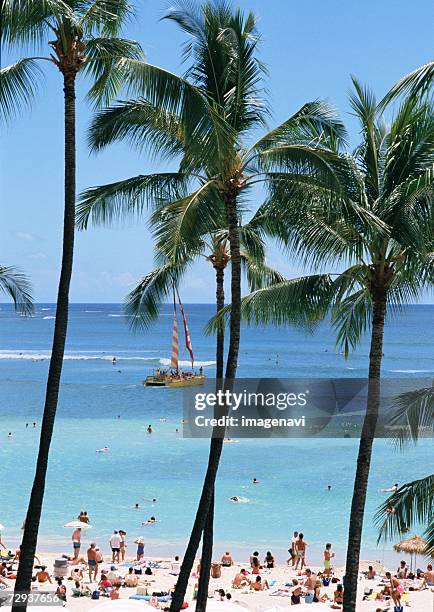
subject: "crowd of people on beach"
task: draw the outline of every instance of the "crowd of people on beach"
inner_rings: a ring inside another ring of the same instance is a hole
[[[72,533],[72,555],[63,555],[65,566],[68,570],[65,575],[58,575],[55,565],[51,574],[37,556],[35,560],[33,582],[40,587],[53,585],[60,600],[66,601],[66,596],[118,599],[125,588],[130,593],[135,587],[138,593],[142,585],[149,585],[149,576],[157,576],[163,567],[166,576],[173,577],[173,588],[181,569],[181,559],[176,555],[171,561],[155,562],[145,559],[145,545],[143,537],[135,538],[135,558],[127,557],[126,530],[116,529],[108,538],[109,556],[105,559],[101,547],[93,540],[87,545],[86,552],[82,552],[82,531],[91,524],[88,511],[81,511],[78,516],[76,526]],[[236,572],[230,577],[229,588],[218,585],[216,589],[211,580],[209,596],[221,601],[230,601],[236,593],[265,592],[272,596],[289,598],[291,606],[306,603],[324,602],[337,609],[343,604],[344,578],[332,565],[335,555],[329,542],[325,543],[323,555],[323,567],[314,569],[307,566],[307,555],[308,545],[302,532],[294,531],[288,548],[289,556],[286,562],[287,581],[277,580],[275,570],[280,569],[271,550],[262,555],[256,550],[250,555],[248,562],[237,564],[228,549],[218,561],[213,561],[209,570],[211,579],[219,580],[223,571],[228,572],[233,567]],[[420,591],[434,587],[434,572],[432,564],[428,564],[426,571],[410,571],[405,561],[401,562],[396,572],[380,571],[371,564],[363,575],[365,582],[363,599],[383,605],[392,602],[399,609],[411,591]],[[0,540],[0,589],[10,587],[15,579],[21,552],[20,547],[13,555]],[[160,602],[170,600],[171,591],[158,591],[153,585],[151,597],[155,598],[154,605],[159,608]],[[204,570],[200,560],[191,577],[196,581],[193,598],[197,591],[198,579]]]

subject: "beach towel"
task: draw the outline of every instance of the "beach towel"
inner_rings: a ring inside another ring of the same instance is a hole
[[[128,599],[147,601],[148,601],[154,596],[146,595],[132,595],[128,597],[130,598]],[[168,602],[172,599],[171,598],[170,596],[161,596],[157,597],[158,602]]]

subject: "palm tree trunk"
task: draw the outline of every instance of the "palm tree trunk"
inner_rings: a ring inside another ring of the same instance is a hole
[[[62,261],[58,292],[55,325],[43,416],[35,475],[25,522],[20,558],[15,588],[15,592],[30,592],[31,581],[45,487],[49,453],[58,401],[59,389],[67,330],[68,318],[69,290],[72,271],[74,242],[76,182],[75,108],[75,74],[64,74],[65,148],[64,211],[63,246]],[[14,605],[11,612],[23,612],[23,607]]]
[[[214,487],[222,450],[224,433],[218,428],[217,437],[213,436],[211,440],[209,458],[201,496],[190,538],[183,561],[170,608],[170,612],[178,612],[184,600],[189,578],[205,525],[210,506],[214,493]],[[231,298],[232,302],[230,324],[230,338],[226,368],[225,383],[225,388],[231,390],[236,374],[238,359],[240,336],[241,306],[241,265],[239,231],[237,210],[236,193],[231,192],[225,199],[229,236],[231,264]]]
[[[359,564],[364,514],[372,451],[379,411],[380,401],[380,386],[381,366],[383,350],[384,325],[387,303],[387,295],[385,290],[376,292],[373,303],[373,314],[371,340],[369,360],[369,373],[367,407],[360,440],[350,518],[347,549],[343,612],[356,612],[356,605]]]
[[[214,509],[215,491],[214,489],[208,511],[203,533],[201,563],[201,571],[199,579],[196,608],[196,612],[204,612],[206,608],[206,603],[208,594],[210,575],[210,569],[212,561],[214,522]],[[224,328],[219,328],[217,332],[216,341],[216,385],[217,389],[221,387],[221,382],[223,377],[224,359]],[[217,314],[224,306],[224,268],[220,266],[216,268],[216,306]]]

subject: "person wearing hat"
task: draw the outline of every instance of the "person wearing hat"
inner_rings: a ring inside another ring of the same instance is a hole
[[[133,542],[137,544],[137,554],[136,552],[137,557],[137,561],[140,561],[144,556],[144,541],[143,537],[140,537]]]
[[[89,577],[90,582],[92,582],[92,575],[95,581],[97,581],[98,567],[96,544],[95,542],[91,542],[89,547],[87,551]]]

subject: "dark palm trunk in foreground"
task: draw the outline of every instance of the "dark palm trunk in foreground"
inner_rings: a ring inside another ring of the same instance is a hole
[[[224,432],[220,428],[217,433],[218,437],[212,436],[208,464],[198,508],[190,537],[183,561],[170,608],[170,612],[178,612],[184,600],[189,578],[205,525],[210,505],[214,495],[214,487],[223,445]],[[231,298],[232,304],[230,322],[230,336],[225,379],[225,389],[232,389],[233,382],[236,374],[238,359],[240,336],[241,304],[241,270],[239,233],[236,200],[236,194],[230,192],[225,199],[229,234],[231,265]],[[225,407],[221,413],[225,414]],[[204,569],[209,572],[209,567]]]
[[[206,608],[210,576],[208,569],[211,565],[212,561],[214,525],[214,502],[215,496],[213,492],[208,511],[203,533],[201,564],[202,570],[200,574],[198,588],[196,607],[196,612],[203,612]],[[220,388],[223,376],[224,362],[224,329],[219,328],[216,337],[216,386]],[[217,314],[224,306],[224,269],[221,265],[216,267],[216,306]]]
[[[20,560],[15,588],[15,592],[30,592],[31,581],[44,493],[49,453],[57,406],[68,320],[69,289],[72,271],[74,241],[76,184],[75,169],[75,74],[64,74],[65,134],[65,197],[62,264],[58,292],[55,326],[46,393],[44,410],[41,428],[39,449],[34,480],[27,512],[22,542]],[[12,612],[23,612],[23,606],[12,606]]]
[[[378,417],[380,401],[380,383],[383,342],[384,324],[386,309],[386,291],[380,290],[374,296],[372,328],[369,362],[369,372],[367,408],[360,440],[351,510],[349,527],[345,579],[343,612],[355,612],[357,593],[359,564],[364,514],[372,451]]]

